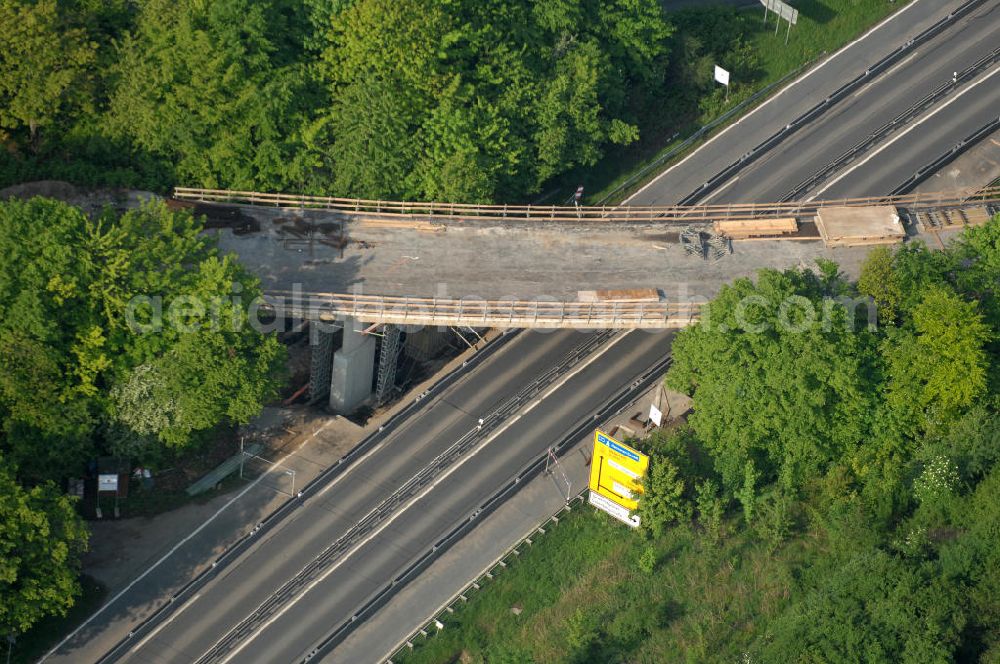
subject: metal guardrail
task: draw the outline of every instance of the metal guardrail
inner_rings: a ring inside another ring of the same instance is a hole
[[[760,143],[747,153],[715,175],[681,200],[680,204],[692,204],[720,186],[738,172],[753,163],[761,156],[793,134],[872,79],[894,65],[913,49],[936,36],[945,29],[983,3],[986,0],[968,0],[966,3],[878,61],[863,73],[842,86],[781,129]]]
[[[426,568],[446,550],[519,489],[521,484],[538,474],[545,466],[547,452],[526,465],[501,488],[469,513],[446,535],[437,542],[406,569],[362,604],[352,616],[337,627],[312,651],[303,659],[303,663],[328,653],[346,638],[351,631],[385,604],[394,594]],[[671,364],[671,358],[667,357],[642,374],[590,417],[586,418],[559,440],[552,448],[557,457],[595,426],[629,408],[639,396],[664,374]],[[459,598],[457,594],[451,604]]]
[[[444,471],[471,450],[484,442],[493,431],[516,412],[531,402],[546,388],[575,367],[610,339],[616,333],[605,331],[593,335],[571,351],[556,365],[524,387],[499,407],[481,419],[481,424],[469,431],[398,488],[270,596],[242,621],[234,627],[207,652],[197,660],[197,664],[208,664],[225,660],[247,636],[257,631],[284,606],[307,591],[334,564],[361,542],[405,503],[416,497]]]
[[[431,617],[391,649],[391,653],[383,664],[394,664],[394,660],[403,652],[413,649],[415,641],[421,636],[428,638],[438,626],[449,615],[455,612],[455,607],[468,601],[468,596],[480,590],[502,570],[507,568],[511,562],[519,557],[525,546],[532,546],[538,536],[547,534],[548,530],[558,525],[562,516],[572,510],[574,503],[582,502],[588,489],[585,487],[576,494],[561,508],[544,520],[533,527],[530,532],[496,558],[459,592],[452,596],[449,600],[432,612]]]
[[[972,79],[991,65],[1000,60],[1000,46],[992,52],[957,75],[953,81],[942,85],[878,128],[864,139],[844,152],[819,171],[799,183],[781,198],[782,202],[793,200],[813,187],[844,166],[852,162],[894,131],[910,122],[919,115],[955,90],[957,85]],[[907,193],[913,187],[904,189],[896,188],[890,194],[896,195]],[[948,152],[949,158],[954,156],[954,152]],[[970,139],[966,139],[961,145],[965,144]],[[922,169],[926,173],[933,172]]]
[[[900,194],[909,192],[972,146],[995,131],[1000,130],[1000,117],[992,120],[972,133],[957,144],[931,162],[922,167],[893,190],[892,194]],[[996,182],[990,186],[997,186]]]
[[[264,294],[264,303],[276,316],[330,321],[353,318],[364,321],[405,325],[493,327],[508,329],[521,327],[542,328],[607,329],[657,329],[685,327],[698,320],[701,304],[694,302],[684,303],[641,300],[617,300],[590,302],[568,302],[425,298],[398,296],[374,296],[328,293],[306,293],[291,291],[269,291]]]
[[[648,164],[635,173],[600,199],[597,204],[602,205],[619,195],[627,191],[645,178],[654,170],[660,168],[668,162],[686,151],[721,125],[725,124],[734,117],[765,98],[773,91],[815,64],[816,59],[798,67],[772,83],[759,90],[719,116],[701,127],[680,143],[663,154],[658,156]]]
[[[435,397],[501,349],[516,336],[515,332],[506,332],[492,341],[457,369],[445,376],[392,417],[382,426],[364,439],[302,489],[301,496],[291,497],[268,515],[253,529],[231,545],[212,561],[211,565],[186,584],[105,653],[95,664],[107,664],[117,661],[126,654],[127,650],[146,637],[210,581],[219,575],[269,531],[273,529],[307,500],[321,491],[379,442],[390,435],[422,408],[428,399]]]

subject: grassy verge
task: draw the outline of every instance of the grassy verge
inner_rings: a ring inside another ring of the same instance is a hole
[[[595,203],[611,195],[610,204],[623,199],[628,192],[614,193],[616,189],[635,175],[659,161],[685,138],[764,88],[796,73],[826,54],[842,47],[897,10],[905,6],[909,0],[891,3],[883,0],[804,0],[795,4],[800,12],[798,23],[792,28],[788,44],[784,43],[787,24],[782,24],[775,36],[773,15],[769,16],[767,27],[763,23],[763,13],[755,8],[739,12],[739,33],[754,61],[753,68],[734,80],[728,104],[719,89],[707,87],[701,91],[701,97],[679,114],[649,112],[640,122],[642,140],[627,148],[612,148],[600,162],[593,167],[575,170],[560,178],[547,198],[552,201],[561,201],[570,196],[577,185],[584,182],[587,190],[586,198],[589,203]],[[685,33],[684,22],[701,13],[729,10],[702,9],[679,12],[675,20],[680,26],[675,42]],[[667,166],[698,146],[694,145],[652,171],[628,190],[637,189]],[[678,83],[667,81],[668,96]],[[671,56],[675,61],[682,56],[676,50]],[[725,54],[717,54],[718,59],[725,61]],[[726,123],[717,127],[715,131],[725,129]],[[699,75],[711,76],[710,70]]]
[[[811,545],[805,539],[790,542],[776,552],[741,532],[713,543],[688,527],[677,527],[653,543],[587,507],[567,516],[461,608],[444,619],[444,630],[418,642],[416,649],[393,660],[410,664],[429,664],[459,662],[684,662],[738,662],[765,622],[787,605],[800,563],[809,558]],[[656,560],[652,568],[641,559]]]
[[[10,662],[14,664],[26,664],[36,661],[89,616],[96,611],[103,602],[107,592],[106,588],[95,579],[85,575],[80,578],[83,593],[64,617],[52,616],[39,621],[33,628],[18,638],[12,647]],[[4,652],[0,656],[6,658],[8,653]]]

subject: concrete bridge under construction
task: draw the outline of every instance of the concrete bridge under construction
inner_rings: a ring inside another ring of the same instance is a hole
[[[589,207],[585,206],[487,206],[377,201],[177,188],[172,205],[191,207],[217,229],[221,250],[234,252],[263,281],[266,308],[279,318],[311,321],[315,330],[310,388],[312,399],[329,397],[332,408],[344,413],[367,401],[381,402],[391,390],[404,338],[434,345],[440,337],[455,334],[471,344],[488,328],[677,329],[698,321],[701,306],[726,282],[753,274],[760,268],[814,267],[818,258],[836,261],[847,276],[855,276],[871,244],[898,243],[911,236],[938,245],[965,226],[979,224],[1000,210],[1000,187],[975,190],[772,204]]]

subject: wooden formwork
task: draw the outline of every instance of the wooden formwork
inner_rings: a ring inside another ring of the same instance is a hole
[[[740,219],[715,221],[713,225],[715,233],[728,237],[734,240],[767,237],[776,237],[796,233],[798,229],[798,220],[793,217],[780,217],[778,218]]]
[[[693,303],[640,300],[614,300],[583,302],[519,301],[513,300],[450,299],[386,296],[369,296],[333,293],[307,293],[288,291],[270,291],[264,294],[264,305],[278,317],[333,321],[351,318],[368,323],[388,323],[401,325],[493,327],[501,328],[644,329],[668,329],[685,327],[698,320],[701,304]]]
[[[879,205],[889,205],[910,208],[939,208],[1000,201],[1000,186],[974,190],[841,199],[833,201],[805,201],[778,203],[748,203],[675,206],[636,206],[628,205],[606,206],[494,205],[401,201],[384,201],[286,194],[177,187],[174,191],[174,198],[182,200],[293,209],[323,210],[370,222],[377,218],[396,221],[401,224],[424,223],[434,219],[456,222],[652,223],[657,224],[684,224],[767,218],[810,218],[822,207],[833,206],[861,208]]]
[[[902,242],[906,234],[898,212],[894,206],[882,206],[857,207],[829,206],[820,208],[815,217],[817,226],[826,245],[831,247],[846,246],[859,246],[881,244],[893,244]]]

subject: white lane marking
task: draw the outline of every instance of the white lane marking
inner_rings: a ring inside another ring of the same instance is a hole
[[[970,91],[987,81],[1000,71],[999,66],[984,76],[970,84],[931,112],[895,136],[875,150],[869,153],[865,157],[818,190],[806,200],[811,201],[854,171],[864,165],[876,156],[928,120],[932,118]]]
[[[133,587],[169,558],[238,500],[251,490],[270,473],[263,474],[221,507],[197,528],[179,542],[111,599],[102,606],[41,658],[39,664],[50,657],[84,628],[105,611]],[[332,422],[334,418],[331,418],[306,439],[293,451],[289,453],[273,464],[272,468],[278,467],[287,459],[298,452]]]
[[[889,70],[878,76],[874,77],[874,80],[866,84],[860,89],[852,95],[852,99],[860,96],[868,91],[874,85],[888,78],[901,68],[910,62],[920,53],[914,52],[908,57],[898,63]]]
[[[240,652],[260,634],[305,596],[316,586],[321,583],[369,541],[384,530],[394,521],[465,463],[520,419],[532,407],[531,406],[505,422],[503,426],[478,445],[473,451],[460,459],[433,482],[412,498],[385,521],[381,523],[364,538],[338,559],[334,564],[315,579],[301,592],[295,596],[251,634],[243,640],[221,660],[219,664],[225,664]],[[549,393],[562,386],[577,374],[599,358],[612,347],[628,335],[627,333],[618,336],[596,352],[572,372],[563,377]],[[228,634],[215,643],[208,651],[214,649]]]
[[[703,203],[707,204],[708,203],[717,196],[737,182],[740,178],[740,175],[736,175],[736,176],[726,181],[724,185],[718,188],[714,191],[706,198],[704,199]]]
[[[136,646],[131,649],[130,653],[135,653],[141,648],[165,627],[175,619],[197,600],[202,594],[198,593],[176,611],[165,621],[164,621],[158,626],[148,635],[139,642]]]
[[[391,440],[394,438],[395,432],[386,436],[374,447],[353,463],[354,467],[359,467],[361,463],[381,449]],[[346,476],[346,473],[342,473],[321,490],[314,498],[318,498],[324,494]],[[459,409],[455,409],[457,412],[468,415]],[[497,354],[498,356],[504,351],[501,349]],[[439,395],[431,398],[436,399]],[[488,357],[486,363],[491,359]]]
[[[791,82],[775,94],[728,126],[686,157],[659,174],[652,180],[626,199],[623,204],[628,202],[685,162],[714,141],[727,133],[732,128],[739,125],[742,121],[768,105],[794,86],[804,81],[846,51],[867,38],[885,25],[903,14],[921,1],[914,0],[912,2],[886,18],[861,36],[843,47],[798,78]]]
[[[566,376],[564,380],[554,385],[535,401],[530,404],[521,414],[526,414],[562,386],[564,382],[579,372],[593,361],[592,359],[588,359],[585,363]],[[628,333],[617,336],[607,344],[605,348],[592,357],[595,359],[605,352],[608,349],[623,339]]]

